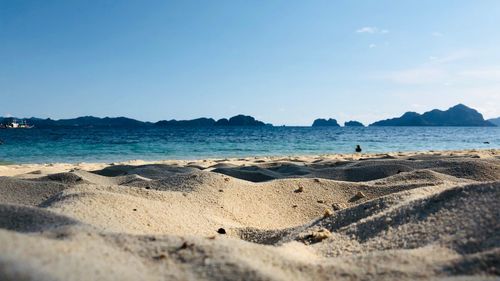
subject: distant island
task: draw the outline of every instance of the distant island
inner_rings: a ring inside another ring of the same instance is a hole
[[[462,104],[458,104],[444,111],[436,109],[421,114],[414,112],[407,112],[400,117],[378,121],[371,124],[368,126],[472,126],[485,127],[500,126],[500,117],[495,119],[485,120],[482,115],[482,114],[475,110]],[[331,118],[327,119],[315,119],[311,127],[341,127],[335,119]],[[348,121],[344,123],[344,127],[360,127],[364,126],[360,121]]]
[[[102,118],[90,116],[84,116],[70,119],[66,119],[54,120],[50,118],[44,119],[32,117],[33,118],[22,118],[6,117],[0,118],[0,123],[5,125],[13,122],[16,120],[22,122],[24,122],[37,128],[44,128],[67,127],[140,127],[152,125],[152,123],[148,122],[144,122],[124,117],[108,117]]]
[[[45,119],[37,118],[33,117],[29,118],[0,117],[0,124],[8,125],[16,120],[32,125],[36,128],[72,128],[81,127],[85,128],[92,127],[117,127],[121,128],[136,127],[198,127],[225,126],[229,127],[240,126],[249,126],[253,127],[264,126],[273,126],[257,120],[253,116],[237,115],[227,119],[224,118],[217,121],[211,118],[201,118],[190,120],[162,120],[155,123],[151,122],[146,122],[124,117],[106,117],[102,118],[90,116],[78,117],[79,118],[54,120],[49,118]]]
[[[497,126],[500,126],[500,117],[496,118],[488,119],[487,121]]]
[[[344,126],[347,127],[364,127],[364,126],[361,122],[357,121],[348,121],[344,123]]]
[[[452,107],[445,111],[435,109],[421,114],[414,112],[407,112],[400,117],[375,122],[369,126],[484,126],[482,127],[496,126],[492,122],[486,121],[479,112],[462,104],[457,105]]]
[[[199,127],[222,126],[250,126],[254,127],[263,126],[272,126],[271,124],[267,124],[261,121],[256,120],[253,116],[239,115],[232,117],[228,119],[224,118],[216,121],[215,119],[211,118],[201,118],[190,120],[171,120],[167,121],[167,120],[158,121],[155,125],[165,127]]]
[[[328,119],[320,119],[322,118],[314,120],[312,127],[340,127],[336,119],[333,119],[331,118],[327,120]]]
[[[21,122],[29,127],[33,126],[36,128],[77,128],[98,127],[102,128],[123,127],[127,128],[134,127],[246,127],[253,127],[274,126],[255,119],[254,117],[240,114],[232,117],[228,119],[224,118],[217,120],[205,117],[188,120],[163,120],[156,122],[146,122],[124,117],[106,117],[102,118],[90,116],[79,117],[70,119],[66,119],[54,120],[49,118],[45,119],[32,117],[28,118],[0,117],[0,128],[6,128],[15,121]],[[479,112],[462,104],[458,104],[444,111],[436,109],[421,114],[414,112],[406,112],[400,117],[377,121],[368,126],[480,126],[485,127],[500,126],[500,118],[485,120]],[[340,127],[336,119],[331,118],[327,119],[319,118],[312,123],[312,127]],[[361,122],[352,120],[344,123],[344,127],[361,127],[365,126]]]

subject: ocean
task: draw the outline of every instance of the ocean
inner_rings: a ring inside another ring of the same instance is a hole
[[[475,149],[500,148],[500,127],[339,127],[207,127],[203,128],[67,128],[45,129],[0,129],[0,162],[4,163],[97,162],[113,162],[137,159],[148,160],[220,158],[256,156],[279,156],[325,154],[330,153],[353,153],[356,145],[361,145],[363,152],[370,153],[406,151]]]

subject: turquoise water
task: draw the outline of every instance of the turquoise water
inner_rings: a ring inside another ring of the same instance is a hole
[[[369,127],[363,128],[263,127],[225,128],[118,128],[110,129],[86,128],[54,129],[0,130],[0,139],[4,142],[0,147],[0,162],[19,163],[70,162],[107,162],[137,159],[149,160],[172,159],[188,159],[238,157],[266,155],[296,155],[334,153],[352,153],[356,144],[360,144],[365,152],[382,152],[405,151],[500,148],[500,127],[490,128],[458,127]]]

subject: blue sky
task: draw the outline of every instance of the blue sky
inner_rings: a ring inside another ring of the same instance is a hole
[[[0,115],[28,116],[63,118],[85,115],[104,116],[126,116],[142,120],[186,119],[204,116],[219,118],[244,113],[275,124],[308,125],[317,117],[332,117],[342,122],[353,119],[368,123],[379,119],[397,116],[408,110],[421,112],[434,108],[445,109],[457,103],[464,103],[477,109],[487,117],[500,117],[500,1],[420,1],[157,1],[18,1],[0,0]]]

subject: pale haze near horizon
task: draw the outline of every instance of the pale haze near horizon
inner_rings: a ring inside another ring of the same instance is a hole
[[[315,118],[334,118],[341,122],[358,119],[366,124],[378,120],[398,116],[407,111],[423,112],[434,108],[445,109],[459,103],[475,108],[487,118],[500,117],[500,28],[500,1],[180,1],[0,1],[0,116],[67,118],[87,115],[100,116],[124,116],[145,121],[204,117],[223,118],[242,113],[276,125],[310,125]]]

